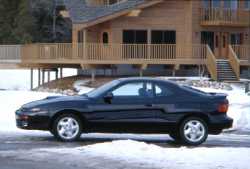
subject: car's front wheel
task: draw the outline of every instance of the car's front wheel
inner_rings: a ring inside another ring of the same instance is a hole
[[[56,118],[53,125],[53,132],[56,138],[62,141],[69,142],[78,140],[81,134],[82,128],[81,119],[80,121],[79,117],[73,114],[64,114]]]
[[[208,136],[208,128],[206,122],[202,119],[198,117],[190,117],[186,119],[182,122],[182,123],[180,127],[180,135],[181,139],[184,144],[192,145],[197,146],[195,145],[199,145],[206,141],[206,140]]]

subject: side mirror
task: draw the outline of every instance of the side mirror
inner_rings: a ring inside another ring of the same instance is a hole
[[[104,101],[107,103],[111,104],[111,100],[112,100],[114,96],[113,97],[113,93],[107,93],[104,97]]]

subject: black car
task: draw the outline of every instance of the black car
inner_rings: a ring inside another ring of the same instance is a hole
[[[64,141],[73,141],[78,139],[82,133],[98,132],[109,133],[168,133],[174,140],[191,145],[198,145],[204,142],[207,138],[208,134],[220,134],[223,129],[232,127],[233,120],[227,116],[228,105],[227,94],[211,93],[206,93],[186,86],[182,86],[170,81],[153,78],[124,78],[112,81],[84,95],[74,96],[49,97],[45,99],[26,104],[16,111],[16,122],[18,127],[24,129],[47,130],[51,132],[57,139]]]

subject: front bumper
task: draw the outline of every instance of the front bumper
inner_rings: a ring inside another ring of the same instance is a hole
[[[16,111],[16,126],[21,129],[32,130],[48,130],[49,128],[49,124],[50,120],[49,116],[31,115],[28,114],[30,113],[24,112]]]

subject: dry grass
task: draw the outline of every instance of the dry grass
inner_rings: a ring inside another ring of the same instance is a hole
[[[74,83],[79,80],[83,80],[90,81],[90,83],[87,83],[86,86],[88,87],[95,88],[100,86],[119,77],[105,77],[101,76],[96,77],[94,82],[91,82],[91,78],[86,76],[73,76],[71,77],[66,77],[62,79],[55,80],[45,84],[39,87],[40,88],[56,89],[67,90],[69,89],[72,90],[74,89],[73,86]]]

